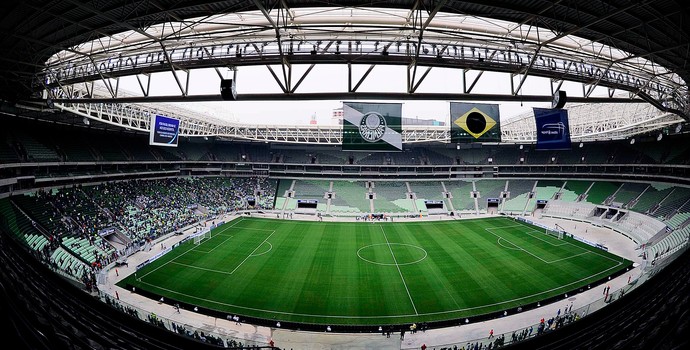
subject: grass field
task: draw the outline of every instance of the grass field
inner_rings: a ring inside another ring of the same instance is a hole
[[[568,238],[560,240],[545,234],[542,229],[504,217],[453,221],[383,223],[357,222],[319,222],[250,218],[243,217],[212,230],[212,237],[197,245],[190,240],[118,283],[193,305],[246,316],[314,324],[374,325],[446,320],[473,316],[517,307],[562,294],[601,279],[629,266],[630,261]]]

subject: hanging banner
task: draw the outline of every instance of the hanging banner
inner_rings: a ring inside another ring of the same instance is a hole
[[[486,104],[455,102],[450,102],[450,109],[451,142],[455,143],[470,142],[500,142],[501,138],[499,107],[497,104]]]
[[[402,151],[402,125],[401,127],[402,104],[398,103],[371,103],[343,102],[343,128],[342,149],[348,151]]]
[[[535,118],[536,128],[536,150],[564,150],[571,149],[571,145],[567,110],[563,109],[556,109],[538,108],[534,107],[533,110]]]

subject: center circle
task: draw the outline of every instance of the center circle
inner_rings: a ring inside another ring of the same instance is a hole
[[[414,264],[420,262],[426,258],[428,254],[426,250],[418,246],[404,243],[379,243],[365,246],[357,250],[357,256],[361,259],[369,263],[386,266],[398,266]]]

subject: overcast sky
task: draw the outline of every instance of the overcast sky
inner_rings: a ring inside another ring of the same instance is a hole
[[[333,110],[342,106],[342,101],[273,101],[251,102],[227,101],[203,103],[180,103],[182,107],[199,111],[220,118],[246,124],[289,125],[307,125],[314,114],[319,125],[328,125],[332,123],[331,116]],[[324,65],[315,66],[299,87],[296,92],[339,92],[347,90],[347,70],[345,65]],[[357,91],[404,92],[406,81],[406,66],[376,66]],[[281,92],[280,88],[269,71],[265,66],[239,67],[236,81],[238,94],[252,93]],[[462,92],[462,70],[443,68],[433,68],[416,92]],[[384,101],[403,103],[403,117],[449,121],[449,101]],[[190,95],[219,93],[220,78],[214,69],[191,70],[192,78],[189,90]],[[473,93],[493,93],[508,94],[510,90],[510,76],[502,73],[485,72],[474,88]],[[151,82],[152,95],[179,95],[180,91],[171,73],[167,72],[154,75]],[[500,106],[501,120],[506,120],[519,114],[531,111],[531,107],[550,107],[550,103],[497,102]],[[523,87],[523,94],[550,94],[550,85],[545,78],[528,77]],[[135,77],[124,77],[120,83],[121,89],[137,92],[139,89]],[[365,72],[369,65],[360,65],[353,68],[353,80],[357,81]],[[304,65],[294,65],[292,80],[296,82],[308,66]],[[222,73],[226,79],[232,77],[232,72],[224,68]],[[274,71],[282,77],[282,71],[280,66],[273,66]],[[186,77],[186,73],[179,71],[179,77],[183,82]],[[417,77],[421,76],[426,67],[419,67]],[[570,87],[564,82],[563,89],[568,90],[579,86]],[[467,74],[471,80],[478,72],[471,72]],[[514,77],[516,85],[519,78]]]

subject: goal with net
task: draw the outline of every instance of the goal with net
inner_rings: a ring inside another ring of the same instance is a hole
[[[211,238],[211,231],[209,230],[207,230],[203,232],[198,234],[199,235],[194,236],[193,241],[194,239],[194,244],[197,245],[201,243],[203,241],[207,239]]]
[[[564,231],[556,229],[544,228],[545,232],[545,234],[555,237],[559,239],[563,239],[564,235]]]
[[[545,225],[531,221],[522,217],[516,217],[515,220],[527,223],[528,224],[536,226],[542,229],[545,234],[549,236],[552,236],[559,239],[563,239],[565,234],[564,230],[560,229],[560,226],[556,224],[556,228],[551,228]]]

